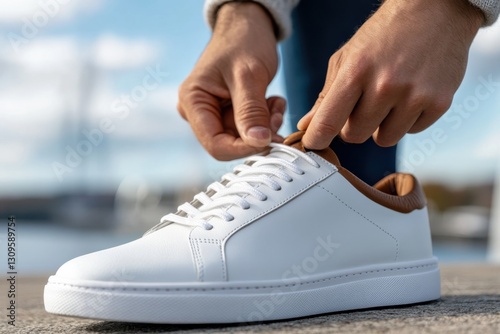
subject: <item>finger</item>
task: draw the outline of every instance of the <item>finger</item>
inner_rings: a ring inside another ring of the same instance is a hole
[[[255,147],[266,147],[271,141],[272,133],[270,129],[270,113],[265,96],[267,85],[260,79],[256,79],[254,75],[243,75],[236,79],[234,83],[229,87],[231,94],[233,104],[236,127],[242,139],[247,145]]]
[[[283,122],[283,116],[285,112],[286,106],[286,101],[284,98],[277,96],[274,96],[267,98],[267,102],[271,115],[270,122],[271,130],[273,133],[273,137],[277,133]]]
[[[328,67],[324,85],[319,95],[310,111],[303,117],[298,121],[297,128],[302,131],[306,130],[316,111],[325,97],[336,77],[339,66],[342,61],[343,57],[342,56],[343,54],[341,50],[338,50],[329,60]]]
[[[373,135],[373,139],[379,146],[386,147],[396,145],[399,141],[411,128],[420,116],[421,112],[419,111],[412,111],[404,107],[396,107],[387,115]]]
[[[337,76],[337,78],[332,84],[318,108],[314,113],[308,125],[305,133],[302,139],[304,146],[310,149],[323,149],[329,146],[334,137],[338,134],[343,127],[356,104],[361,96],[361,90],[358,83],[356,83],[351,80],[351,84],[347,83],[347,80],[342,78],[341,76]]]
[[[301,118],[297,124],[297,128],[298,130],[305,131],[306,130],[315,114],[315,110],[311,110],[305,115]]]
[[[220,102],[217,98],[211,95],[198,92],[197,94],[192,94],[183,100],[182,107],[186,112],[187,119],[199,141],[212,156],[219,160],[230,160],[246,156],[260,152],[258,148],[252,147],[243,142],[241,138],[226,130],[223,124],[223,116],[221,115]]]
[[[410,133],[417,133],[422,131],[426,129],[439,119],[442,114],[440,113],[434,112],[430,110],[424,110],[419,116],[418,118],[407,132]]]
[[[450,107],[454,98],[452,94],[447,95],[442,93],[439,98],[435,100],[426,105],[419,117],[408,132],[411,133],[416,133],[424,130],[438,120]]]
[[[277,143],[283,143],[284,139],[285,138],[278,134],[273,134],[272,138],[272,142]]]
[[[280,142],[283,138],[277,134],[277,132],[281,126],[283,121],[283,115],[285,111],[286,106],[286,102],[283,97],[275,96],[267,98],[268,107],[271,112],[271,130],[273,131],[272,138],[272,142]],[[226,133],[232,134],[236,137],[239,137],[234,119],[234,112],[230,100],[226,101],[221,101],[221,107],[223,121],[223,125]]]
[[[393,102],[397,97],[393,95],[386,96],[381,94],[375,89],[367,89],[362,95],[353,109],[347,121],[340,132],[340,137],[345,141],[349,143],[362,143],[372,136],[379,126],[390,112],[393,107]]]

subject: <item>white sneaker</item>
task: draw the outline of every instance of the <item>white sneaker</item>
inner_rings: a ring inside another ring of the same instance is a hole
[[[154,323],[234,323],[293,318],[330,312],[423,302],[438,299],[440,295],[440,279],[437,259],[433,257],[425,197],[416,179],[410,174],[392,174],[371,187],[361,181],[340,165],[336,156],[330,149],[305,153],[300,141],[303,133],[295,133],[287,138],[284,144],[271,144],[271,152],[264,156],[254,156],[208,188],[206,192],[198,194],[192,202],[181,205],[177,213],[164,216],[159,224],[139,239],[120,246],[79,257],[66,263],[49,280],[44,293],[46,311],[57,314],[118,321]]]

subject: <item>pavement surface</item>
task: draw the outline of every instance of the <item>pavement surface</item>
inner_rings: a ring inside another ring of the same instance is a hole
[[[154,325],[99,321],[57,316],[46,313],[43,307],[43,288],[47,277],[18,277],[17,286],[17,302],[16,327],[7,325],[6,317],[7,313],[5,296],[8,289],[5,278],[0,285],[1,320],[0,333],[66,333],[70,334],[87,333],[246,333],[459,333],[500,333],[500,266],[492,266],[484,264],[442,265],[442,298],[438,301],[410,306],[374,309],[327,314],[311,317],[275,322],[270,322],[251,325],[210,325],[204,326],[180,325]]]

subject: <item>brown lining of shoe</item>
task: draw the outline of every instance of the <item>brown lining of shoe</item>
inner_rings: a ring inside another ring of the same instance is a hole
[[[346,169],[342,167],[338,167],[339,173],[351,183],[356,189],[375,202],[383,206],[402,213],[409,213],[417,209],[423,209],[426,205],[426,199],[422,189],[417,179],[412,174],[399,173],[395,173],[387,176],[378,182],[372,187],[361,180]]]
[[[334,165],[338,168],[340,174],[344,176],[357,190],[373,201],[383,206],[402,213],[408,213],[416,209],[423,209],[426,205],[426,199],[422,189],[417,179],[412,174],[396,173],[387,176],[378,182],[373,187],[367,184],[343,167],[342,167],[336,154],[329,148],[321,150],[309,150],[304,147],[301,140],[305,132],[303,131],[298,131],[285,138],[284,143],[304,152],[311,151],[320,156]]]

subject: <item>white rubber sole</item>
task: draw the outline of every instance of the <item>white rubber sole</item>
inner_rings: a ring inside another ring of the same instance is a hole
[[[52,275],[44,289],[45,311],[56,314],[114,321],[152,323],[192,324],[199,323],[239,323],[293,318],[333,312],[378,307],[410,304],[434,300],[440,298],[440,276],[437,258],[433,258],[426,260],[373,266],[306,277],[294,277],[284,280],[256,282],[180,283],[147,283],[80,281],[68,281]]]

